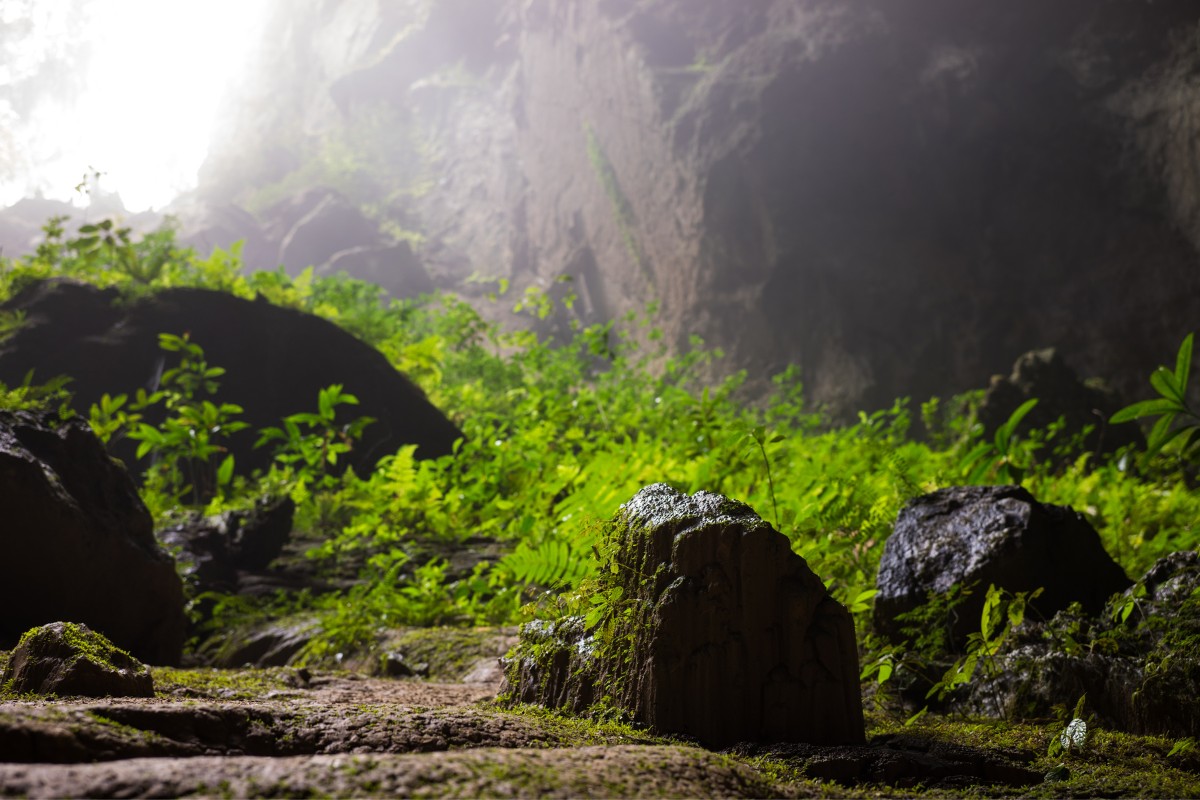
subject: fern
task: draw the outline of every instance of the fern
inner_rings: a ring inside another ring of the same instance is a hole
[[[523,541],[510,553],[499,561],[498,569],[519,583],[553,589],[574,587],[594,572],[595,566],[589,551],[562,539],[548,539],[535,544]]]

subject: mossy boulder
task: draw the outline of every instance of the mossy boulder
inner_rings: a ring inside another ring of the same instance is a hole
[[[1103,726],[1136,734],[1200,738],[1200,555],[1193,551],[1173,553],[1158,560],[1136,584],[1114,600],[1099,614],[1089,614],[1077,604],[1046,621],[1024,621],[995,656],[994,667],[976,678],[954,705],[960,711],[1006,718],[1041,718],[1053,716],[1056,706],[1069,705],[1086,695],[1086,711]]]
[[[864,734],[855,633],[850,613],[829,595],[822,581],[791,548],[789,541],[744,504],[704,491],[688,496],[662,483],[644,488],[616,514],[598,547],[602,564],[595,584],[583,588],[576,600],[591,609],[586,615],[524,625],[506,673],[512,699],[578,712],[598,707],[615,709],[659,731],[689,735],[710,746],[726,746],[739,741],[789,741],[828,744],[863,741]]]
[[[29,631],[23,636],[0,677],[0,684],[7,692],[67,696],[106,697],[110,696],[151,697],[154,693],[153,681],[148,668],[125,651],[118,648],[102,635],[83,625],[67,622],[56,622]]]

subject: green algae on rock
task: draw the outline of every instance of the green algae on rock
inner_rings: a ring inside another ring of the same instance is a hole
[[[864,738],[854,627],[848,611],[829,596],[822,581],[791,548],[789,542],[746,505],[706,491],[685,496],[664,483],[646,487],[620,508],[598,548],[601,562],[597,580],[579,591],[593,609],[589,616],[527,623],[510,658],[507,674],[511,699],[579,712],[608,708],[659,731],[693,736],[707,745],[724,746],[740,741],[801,741],[816,744],[859,742]]]
[[[81,624],[66,622],[55,622],[26,632],[13,652],[0,678],[0,684],[6,692],[51,695],[101,697],[112,696],[149,697],[154,695],[153,680],[147,667],[125,651],[118,648],[102,635]]]

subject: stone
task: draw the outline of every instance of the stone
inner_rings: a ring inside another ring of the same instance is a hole
[[[406,444],[418,444],[417,457],[428,458],[449,454],[461,431],[427,400],[423,391],[390,364],[383,354],[331,322],[311,314],[261,301],[245,300],[223,292],[189,288],[168,289],[119,305],[117,292],[64,280],[34,282],[1,306],[2,310],[26,313],[26,323],[0,345],[0,381],[17,384],[31,368],[39,381],[58,375],[70,375],[74,409],[85,416],[103,394],[134,394],[138,388],[152,387],[170,359],[158,346],[159,333],[187,334],[204,349],[208,364],[225,368],[215,400],[242,405],[248,429],[232,434],[227,441],[240,473],[270,466],[271,448],[254,448],[258,429],[278,425],[288,414],[316,411],[319,390],[337,383],[361,402],[339,410],[338,425],[364,415],[375,419],[351,452],[340,462],[366,475],[379,459]],[[127,440],[112,445],[112,453],[132,466],[137,463],[135,443]],[[146,421],[155,424],[155,415],[148,412]]]
[[[155,664],[178,663],[184,636],[183,588],[171,557],[155,542],[150,515],[123,465],[110,458],[87,424],[79,419],[64,421],[54,413],[0,412],[0,508],[3,514],[0,536],[0,647],[11,647],[27,629],[65,618],[85,624],[142,660]]]
[[[198,592],[235,590],[237,571],[262,571],[280,554],[291,533],[295,503],[287,496],[280,498],[262,498],[250,509],[229,510],[209,517],[197,515],[157,533],[157,538],[165,545],[178,548],[186,567],[184,571],[196,581]]]
[[[960,647],[971,632],[978,631],[987,588],[990,584],[1016,593],[1044,589],[1032,606],[1047,618],[1076,601],[1092,613],[1101,609],[1110,596],[1129,587],[1131,581],[1102,547],[1098,534],[1081,514],[1068,507],[1042,504],[1020,486],[967,486],[946,488],[911,500],[899,513],[893,533],[886,542],[877,575],[874,620],[876,631],[896,641],[903,637],[898,616],[927,602],[929,593],[945,594],[953,585],[974,589],[958,608],[950,633],[952,641]]]
[[[84,625],[67,622],[55,622],[28,631],[20,640],[0,678],[0,687],[12,692],[46,695],[100,697],[152,697],[154,693],[152,676],[146,666],[103,636]]]
[[[693,737],[708,746],[721,747],[743,741],[794,741],[821,744],[861,743],[864,734],[855,633],[851,614],[828,594],[821,580],[791,548],[789,541],[745,505],[706,491],[687,496],[663,483],[646,487],[620,508],[600,548],[607,554],[589,596],[612,598],[607,619],[590,628],[580,617],[526,623],[508,663],[507,683],[512,699],[580,712],[598,703],[614,707],[656,730]]]
[[[1082,441],[1084,450],[1098,454],[1107,454],[1129,445],[1144,445],[1145,441],[1136,425],[1108,425],[1109,418],[1124,405],[1111,391],[1081,380],[1055,347],[1026,352],[1017,359],[1009,376],[994,376],[979,405],[978,420],[983,425],[985,438],[990,438],[1022,404],[1031,399],[1037,399],[1038,403],[1023,420],[1021,429],[1044,428],[1062,417],[1065,424],[1064,430],[1055,443],[1074,435],[1081,435],[1085,427],[1091,426],[1092,430]],[[1042,457],[1052,455],[1047,450]]]
[[[1085,713],[1103,727],[1139,734],[1178,737],[1200,737],[1200,597],[1192,597],[1200,585],[1200,556],[1193,551],[1170,554],[1158,560],[1113,606],[1098,614],[1087,614],[1076,608],[1064,610],[1045,622],[1027,620],[996,655],[996,669],[977,677],[954,709],[969,714],[984,714],[1009,719],[1054,717],[1055,707],[1068,706],[1086,695]],[[1134,602],[1130,615],[1123,621],[1113,613],[1128,601]]]

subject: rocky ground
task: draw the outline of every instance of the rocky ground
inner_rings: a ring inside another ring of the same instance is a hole
[[[500,682],[442,683],[300,669],[184,670],[154,669],[154,698],[10,698],[0,703],[0,797],[189,797],[435,796],[770,797],[959,795],[1088,796],[1098,793],[1179,796],[1200,789],[1192,763],[1167,754],[1170,742],[1138,738],[1139,755],[1134,759],[1128,739],[1121,739],[1119,756],[1101,740],[1092,759],[1069,763],[1076,776],[1068,783],[1045,783],[1044,731],[1037,727],[973,724],[947,728],[925,722],[909,729],[874,721],[867,746],[740,745],[718,753],[623,726],[567,718],[529,709],[504,709],[492,702]],[[1109,768],[1120,761],[1120,775]]]

